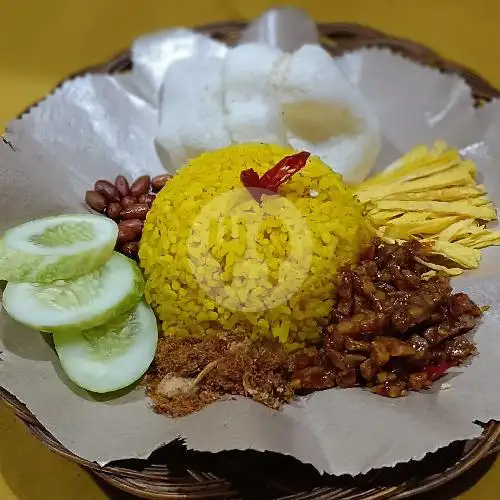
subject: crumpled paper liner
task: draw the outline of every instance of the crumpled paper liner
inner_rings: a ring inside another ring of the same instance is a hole
[[[451,442],[480,436],[481,428],[472,422],[500,419],[498,387],[500,380],[500,269],[496,264],[500,256],[500,248],[486,249],[480,269],[454,281],[457,288],[466,290],[477,303],[492,305],[475,336],[480,353],[469,367],[456,369],[446,377],[453,387],[439,392],[438,384],[430,391],[395,400],[385,399],[359,389],[330,390],[299,399],[277,412],[245,398],[214,403],[196,414],[176,420],[153,414],[141,388],[98,397],[76,387],[63,374],[49,339],[10,320],[3,312],[0,316],[0,385],[18,397],[65,447],[81,457],[104,464],[115,459],[146,458],[156,448],[178,437],[184,438],[189,448],[214,452],[230,449],[267,450],[287,454],[330,474],[356,474],[421,457]],[[158,119],[158,94],[162,74],[175,59],[200,54],[223,57],[225,46],[183,29],[146,36],[135,43],[133,53],[135,71],[128,75],[82,77],[65,84],[22,119],[9,124],[10,138],[18,152],[0,144],[0,230],[35,217],[85,210],[81,202],[84,192],[99,178],[112,178],[120,172],[132,177],[163,171],[153,145]],[[405,60],[386,51],[372,49],[351,54],[337,60],[353,83],[359,86],[379,117],[384,142],[377,167],[387,165],[416,144],[444,139],[477,162],[492,199],[500,206],[500,103],[493,102],[476,112],[466,84],[456,76],[444,75]]]

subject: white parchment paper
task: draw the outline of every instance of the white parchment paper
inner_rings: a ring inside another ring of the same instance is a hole
[[[452,387],[445,391],[434,390],[391,401],[358,389],[325,391],[296,401],[277,412],[246,399],[218,402],[195,414],[176,421],[153,413],[141,388],[99,398],[73,386],[63,374],[49,341],[36,332],[29,331],[0,313],[0,385],[18,397],[62,444],[81,457],[101,463],[132,457],[146,458],[153,450],[179,436],[184,438],[189,448],[215,452],[226,449],[268,450],[291,455],[331,474],[355,474],[421,457],[455,440],[477,437],[482,430],[472,422],[500,419],[500,285],[499,248],[486,250],[480,270],[455,281],[455,287],[466,290],[477,303],[492,305],[475,336],[480,354],[469,367],[454,370],[448,377]],[[0,231],[34,217],[85,210],[81,202],[84,192],[99,178],[112,178],[120,172],[132,178],[144,173],[155,174],[163,171],[153,145],[157,122],[158,92],[164,71],[175,60],[195,54],[223,57],[227,47],[183,29],[149,35],[135,42],[133,53],[135,68],[132,74],[116,76],[86,76],[67,83],[23,118],[9,125],[9,137],[16,149],[16,153],[0,143]],[[384,142],[377,167],[386,165],[417,144],[444,139],[477,162],[485,185],[496,204],[500,206],[500,104],[494,102],[475,112],[468,87],[461,79],[418,66],[386,51],[372,49],[351,54],[338,61],[353,83],[359,86],[378,115]]]

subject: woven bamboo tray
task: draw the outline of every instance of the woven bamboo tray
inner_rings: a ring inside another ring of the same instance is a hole
[[[500,451],[500,424],[496,422],[486,423],[481,438],[468,442],[457,442],[428,456],[423,460],[376,471],[355,478],[347,477],[320,476],[314,469],[291,458],[275,454],[248,451],[213,454],[187,451],[180,442],[174,442],[155,452],[148,461],[129,460],[102,467],[77,457],[62,446],[14,396],[0,387],[0,396],[24,423],[33,436],[54,452],[79,464],[113,486],[143,498],[178,500],[244,498],[255,500],[273,499],[288,500],[357,500],[404,499],[428,492],[453,480],[483,459]],[[370,46],[386,47],[417,62],[462,76],[470,86],[477,103],[499,97],[500,92],[474,72],[442,57],[430,49],[408,40],[392,37],[373,29],[355,24],[336,23],[319,25],[323,45],[334,55]],[[199,31],[229,44],[234,44],[246,23],[240,22],[228,22],[200,27]],[[77,72],[69,78],[90,72],[111,73],[131,70],[130,53],[127,51],[101,65]]]

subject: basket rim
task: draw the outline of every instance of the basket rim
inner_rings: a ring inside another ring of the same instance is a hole
[[[137,494],[137,490],[132,485],[127,486],[128,481],[153,481],[163,476],[163,471],[140,471],[124,467],[109,465],[102,466],[97,463],[82,458],[65,448],[39,421],[19,399],[0,386],[0,399],[13,410],[15,414],[24,424],[32,436],[40,441],[51,451],[85,468],[116,487],[133,494]],[[452,468],[446,469],[447,483],[465,472],[487,456],[498,451],[500,440],[500,422],[491,421],[484,425],[482,435],[469,441],[468,449]],[[411,490],[411,496],[427,492],[444,484],[440,473],[425,479]],[[411,484],[410,480],[400,485],[382,488],[384,495],[390,493],[392,499],[399,499],[408,498],[404,489]],[[223,487],[228,495],[232,495],[231,485],[227,480],[216,478],[203,478],[203,486],[208,487],[213,486]],[[379,496],[380,490],[372,500],[385,498],[387,496]],[[173,498],[170,494],[166,496],[155,496],[150,498]],[[318,490],[330,491],[328,487],[319,487]],[[365,498],[371,500],[371,496]],[[284,500],[288,497],[281,497]]]
[[[337,55],[365,47],[379,47],[386,48],[418,63],[436,68],[445,73],[457,74],[465,80],[477,102],[487,101],[500,97],[500,90],[477,72],[465,65],[444,57],[436,51],[423,44],[411,40],[407,38],[389,35],[378,29],[359,23],[335,22],[317,23],[321,43],[330,51]],[[41,101],[53,93],[67,81],[89,73],[115,73],[129,70],[131,66],[131,47],[114,55],[104,62],[74,71],[55,85],[46,95],[36,102],[27,107],[15,117],[20,119]],[[193,30],[220,40],[226,32],[239,32],[247,26],[248,22],[239,20],[221,21],[212,23],[194,26]],[[340,39],[343,46],[342,50],[336,51],[335,46]],[[355,31],[357,36],[352,36]]]
[[[457,74],[464,78],[477,102],[481,102],[500,97],[500,91],[475,71],[453,61],[444,58],[435,51],[422,44],[407,39],[388,35],[377,29],[359,23],[320,23],[318,26],[322,43],[334,55],[371,46],[383,47],[421,64],[437,68],[444,72]],[[153,497],[146,491],[140,491],[140,481],[153,482],[164,475],[164,471],[152,469],[140,471],[120,466],[109,465],[103,466],[79,457],[65,448],[44,427],[22,402],[0,385],[0,397],[26,426],[30,433],[52,451],[90,470],[96,475],[116,487],[133,494],[140,494],[146,498],[208,498],[213,495],[203,496],[176,495],[170,491],[165,494],[156,492]],[[443,473],[427,477],[415,486],[408,481],[396,486],[371,488],[349,499],[362,498],[366,500],[377,500],[385,498],[402,499],[429,491],[457,477],[487,456],[497,451],[500,446],[500,422],[492,421],[487,423],[481,436],[469,442],[469,447],[455,464]],[[85,68],[75,72],[60,82],[48,95],[70,79],[89,73],[113,73],[125,71],[131,68],[131,49],[122,52],[102,64]],[[238,33],[248,24],[244,21],[222,21],[192,28],[199,32],[226,41]],[[238,494],[227,480],[202,474],[200,486],[219,488],[214,498],[234,497]],[[348,498],[335,495],[331,488],[322,486],[309,492],[319,494],[315,498],[328,498],[322,496],[323,491],[330,498]],[[282,498],[313,498],[301,496],[305,493]],[[22,112],[18,117],[23,117],[37,102]],[[446,475],[444,482],[442,474]]]

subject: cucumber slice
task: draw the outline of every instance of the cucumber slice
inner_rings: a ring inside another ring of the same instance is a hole
[[[54,334],[54,343],[63,369],[67,375],[75,384],[92,392],[103,393],[115,391],[130,385],[140,378],[147,370],[154,358],[158,339],[157,323],[153,311],[144,302],[140,302],[134,311],[124,318],[116,318],[110,323],[84,332],[74,331]]]
[[[50,283],[62,279],[71,279],[91,272],[101,266],[111,257],[117,239],[118,229],[115,222],[103,216],[85,214],[81,215],[64,215],[46,218],[26,223],[6,231],[0,244],[0,279],[13,282]]]
[[[142,298],[144,287],[144,281],[141,273],[135,262],[120,254],[116,253],[101,267],[93,272],[69,281],[61,280],[51,284],[7,283],[3,296],[3,304],[7,313],[16,320],[34,329],[49,332],[65,331],[73,329],[84,330],[104,324],[114,317],[131,310]]]

